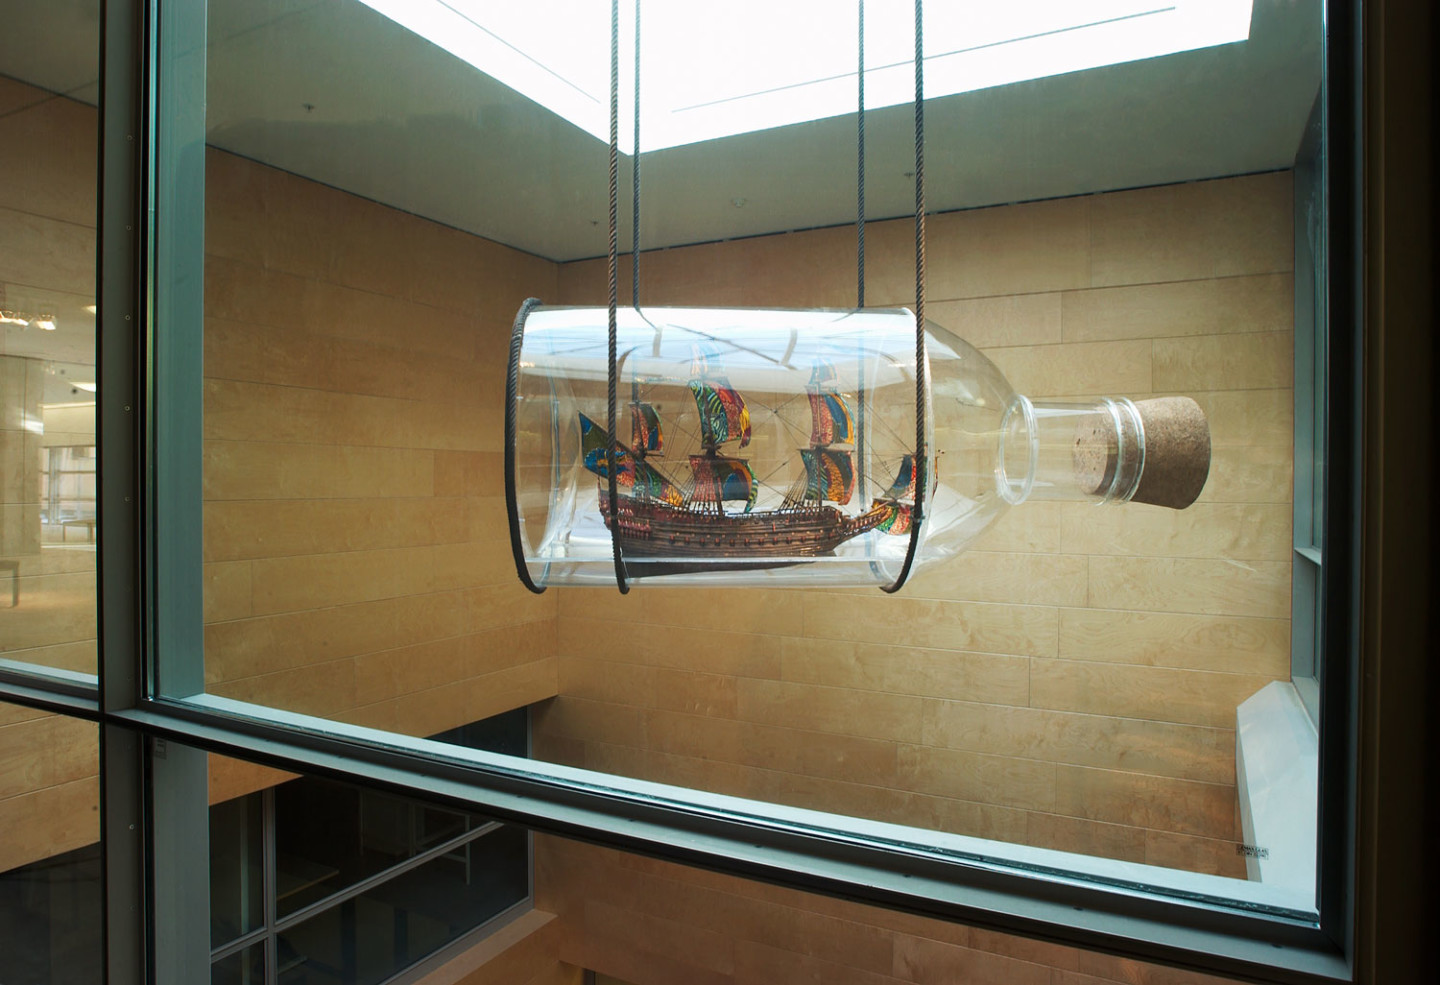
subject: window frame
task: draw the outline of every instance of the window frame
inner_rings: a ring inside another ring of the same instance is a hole
[[[189,866],[204,839],[167,840],[192,822],[204,749],[292,771],[343,779],[626,851],[926,916],[1211,972],[1279,982],[1337,982],[1353,980],[1360,595],[1362,295],[1361,9],[1358,0],[1327,0],[1326,111],[1330,136],[1326,198],[1330,362],[1324,375],[1333,417],[1326,438],[1326,528],[1318,657],[1321,771],[1318,920],[1288,918],[1076,880],[1061,872],[1025,872],[989,859],[959,859],[846,831],[809,829],[779,807],[747,816],[728,799],[690,790],[667,800],[651,786],[557,767],[515,770],[501,758],[390,736],[383,745],[355,731],[276,712],[259,719],[204,701],[160,697],[161,692],[200,694],[199,345],[203,300],[183,270],[204,233],[157,175],[187,155],[193,196],[198,125],[203,196],[203,120],[186,119],[172,101],[203,69],[204,4],[187,0],[105,0],[102,22],[98,368],[100,664],[96,683],[0,666],[0,698],[100,722],[107,981],[180,983],[210,960],[208,906],[194,904],[209,866]]]
[[[1324,614],[1324,515],[1326,426],[1328,419],[1328,298],[1324,290],[1328,274],[1328,231],[1323,220],[1326,207],[1325,103],[1318,98],[1303,136],[1295,170],[1294,209],[1295,242],[1294,323],[1294,454],[1293,458],[1291,680],[1313,724],[1319,724],[1319,688],[1317,672]]]

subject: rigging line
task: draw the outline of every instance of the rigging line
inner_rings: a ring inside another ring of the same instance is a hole
[[[676,423],[672,425],[674,432],[677,432],[680,437],[688,439],[698,447],[704,444],[698,432],[683,427]]]
[[[607,468],[611,542],[617,587],[621,594],[628,594],[629,588],[620,542],[620,526],[618,512],[616,415],[617,395],[617,307],[618,141],[618,0],[611,0],[609,154],[608,305],[608,417]]]
[[[884,415],[875,415],[875,420],[888,437],[892,438],[898,443],[903,445],[910,440],[909,436],[902,437],[900,433],[891,426],[885,419]]]
[[[793,434],[799,436],[800,441],[808,445],[810,436],[809,430],[785,420],[781,417],[781,423],[785,425]]]
[[[793,461],[785,461],[769,472],[762,478],[756,481],[773,491],[783,494],[795,488],[797,483],[802,484],[807,481],[807,473],[803,472],[798,478],[791,481],[789,487],[785,489],[770,483],[770,479],[783,469],[786,469],[793,465]]]
[[[901,570],[894,582],[881,590],[893,594],[903,587],[912,569],[924,518],[925,490],[928,480],[925,461],[926,403],[925,283],[926,277],[925,229],[923,0],[914,0],[914,59],[915,81],[914,109],[915,151],[915,277],[916,295],[915,318],[915,373],[916,407],[915,466],[917,473],[916,487],[911,514],[912,519],[908,544]]]
[[[747,403],[752,403],[756,406],[760,407],[770,413],[778,415],[788,406],[801,398],[801,394],[792,394],[781,403],[774,406],[770,405],[758,400],[749,400],[747,397]]]

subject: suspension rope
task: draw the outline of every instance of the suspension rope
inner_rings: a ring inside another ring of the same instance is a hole
[[[638,311],[640,307],[640,268],[641,160],[640,152],[641,70],[640,58],[641,46],[641,0],[635,0],[634,75],[634,95],[632,163],[632,306]]]
[[[866,137],[865,126],[865,58],[864,45],[865,39],[864,0],[858,0],[858,49],[857,145],[857,309],[863,309],[866,303],[865,244],[866,203],[865,198]]]
[[[923,35],[923,0],[914,0],[915,84],[914,111],[915,151],[915,276],[916,296],[915,313],[916,335],[915,343],[916,417],[915,461],[916,481],[909,542],[901,571],[895,581],[882,590],[891,593],[899,591],[907,580],[913,565],[924,515],[924,500],[928,478],[926,462],[926,398],[925,287],[926,274],[925,235]]]
[[[865,241],[866,210],[865,205],[865,139],[865,23],[864,16],[865,0],[857,0],[858,15],[857,78],[857,295],[856,309],[864,309],[866,301]],[[863,337],[860,342],[857,389],[858,393],[856,454],[861,466],[859,473],[859,492],[862,504],[867,496],[867,488],[865,370],[865,351]]]
[[[608,495],[612,550],[617,586],[621,594],[628,594],[629,587],[620,543],[618,507],[616,418],[617,414],[617,359],[618,337],[617,327],[618,231],[618,54],[619,0],[611,0],[609,158],[608,299],[608,425],[607,460]]]

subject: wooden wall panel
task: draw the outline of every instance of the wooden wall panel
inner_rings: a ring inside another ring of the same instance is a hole
[[[0,77],[0,308],[55,315],[60,326],[54,334],[8,325],[0,329],[0,558],[9,563],[0,574],[0,658],[86,673],[95,673],[97,624],[95,550],[85,528],[41,523],[41,481],[46,447],[94,444],[94,413],[88,395],[75,394],[56,407],[52,362],[33,357],[36,332],[79,361],[90,319],[82,309],[94,301],[96,270],[96,129],[94,108]],[[0,872],[93,843],[98,836],[98,733],[91,723],[0,704]],[[89,373],[71,379],[94,380]],[[12,608],[12,586],[19,596]]]
[[[46,714],[0,702],[0,833],[0,875],[18,866],[92,844],[99,837],[98,788],[98,727],[91,722]]]
[[[556,694],[556,596],[534,597],[517,584],[506,547],[500,470],[501,386],[511,318],[520,298],[554,294],[556,265],[212,149],[207,163],[205,417],[206,684],[213,694],[424,736]],[[228,794],[252,787],[232,769],[215,781]]]
[[[64,406],[53,405],[55,364],[34,357],[36,334],[46,336],[47,351],[67,351],[67,360],[82,361],[92,318],[82,308],[94,302],[96,267],[96,137],[94,108],[5,78],[0,80],[0,208],[0,308],[56,315],[60,328],[52,335],[33,327],[0,326],[0,559],[19,565],[14,574],[21,604],[10,608],[12,583],[8,564],[0,579],[0,657],[93,674],[95,667],[95,554],[85,526],[41,525],[41,486],[45,447],[94,444],[94,412],[90,397],[75,390]]]
[[[558,942],[561,961],[598,971],[597,981],[626,985],[677,985],[699,981],[711,985],[791,985],[802,981],[836,985],[1017,985],[1222,985],[1228,980],[817,896],[545,836],[536,838],[537,905],[558,916],[565,929]],[[1143,862],[1143,843],[1110,836],[1101,824],[1083,832],[1068,820],[1064,840],[1088,839],[1098,850]],[[1175,865],[1188,860],[1177,847],[1162,856]]]

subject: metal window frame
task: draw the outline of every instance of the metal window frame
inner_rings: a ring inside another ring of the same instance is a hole
[[[1310,241],[1306,210],[1313,205],[1323,210],[1330,204],[1325,197],[1327,174],[1325,103],[1318,96],[1302,140],[1295,175],[1294,202],[1294,428],[1292,535],[1291,681],[1313,723],[1319,723],[1319,688],[1317,674],[1324,608],[1323,575],[1323,543],[1315,528],[1315,496],[1322,491],[1316,481],[1316,467],[1324,468],[1327,414],[1327,358],[1328,298],[1325,294],[1328,231],[1322,226],[1318,242]]]
[[[201,324],[185,318],[156,324],[155,311],[184,310],[198,295],[158,297],[156,237],[178,233],[156,225],[187,218],[155,177],[164,132],[162,47],[202,2],[188,0],[103,0],[99,294],[100,648],[98,687],[0,668],[0,698],[100,722],[107,982],[188,985],[209,959],[208,911],[200,933],[185,932],[206,866],[185,868],[197,845],[182,835],[193,817],[205,750],[428,799],[547,832],[811,892],[1142,959],[1262,981],[1306,983],[1350,981],[1353,975],[1360,562],[1363,311],[1360,0],[1327,0],[1329,292],[1331,369],[1324,624],[1320,644],[1322,681],[1319,919],[1313,922],[1220,908],[1197,901],[1077,883],[1060,873],[1027,873],[993,860],[944,858],[920,845],[891,844],[713,809],[698,790],[674,801],[640,798],[591,782],[564,782],[432,755],[419,742],[377,746],[272,720],[255,720],[156,695],[160,675],[173,693],[200,692],[193,678],[200,654],[197,466],[199,373],[188,374]]]

